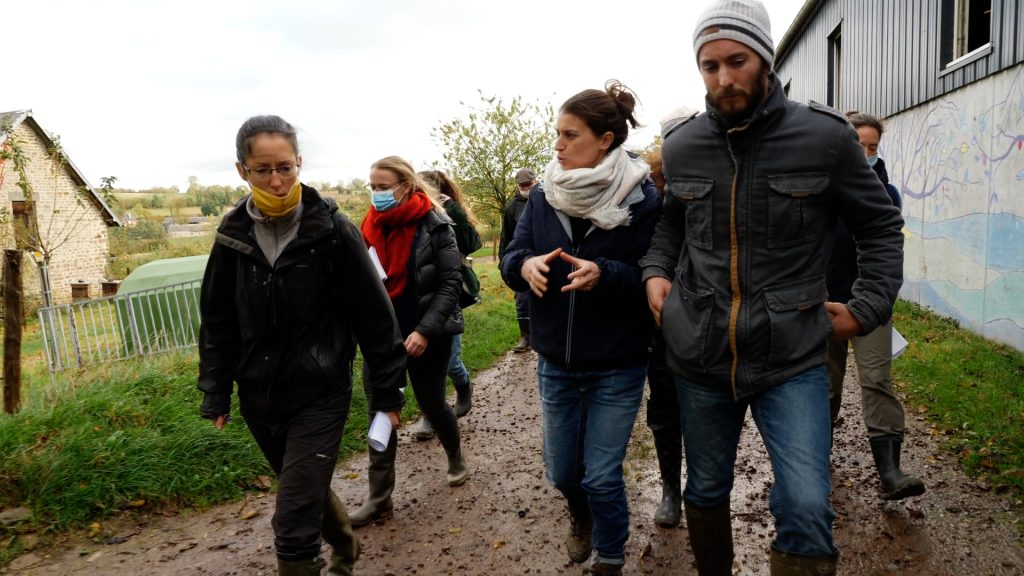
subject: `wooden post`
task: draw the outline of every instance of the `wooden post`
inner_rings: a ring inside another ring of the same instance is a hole
[[[4,305],[5,309],[3,345],[3,387],[4,409],[6,413],[14,413],[19,409],[20,403],[21,373],[21,348],[24,317],[22,279],[21,265],[22,259],[22,252],[18,250],[4,250]]]

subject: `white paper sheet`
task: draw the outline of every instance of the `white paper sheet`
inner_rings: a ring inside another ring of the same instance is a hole
[[[908,342],[893,326],[892,331],[892,358],[894,359],[903,353],[908,345]]]
[[[368,436],[368,442],[371,448],[378,452],[382,452],[386,450],[391,435],[392,427],[391,421],[387,413],[383,412],[376,412],[369,429]]]
[[[368,250],[369,255],[382,281],[387,280],[387,275],[385,270],[374,247],[372,245]]]

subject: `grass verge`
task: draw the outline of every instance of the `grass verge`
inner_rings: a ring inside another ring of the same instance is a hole
[[[0,416],[0,507],[7,509],[22,506],[32,509],[31,519],[14,527],[0,528],[10,535],[27,532],[51,532],[83,527],[90,522],[122,509],[144,507],[203,506],[240,499],[246,491],[265,487],[264,477],[272,474],[237,412],[237,399],[233,408],[233,422],[220,433],[197,415],[201,395],[196,388],[197,360],[194,352],[112,364],[84,371],[61,373],[53,377],[41,366],[26,372],[23,409],[17,414]],[[484,301],[466,310],[463,360],[473,373],[491,366],[515,341],[518,335],[511,293],[502,284],[493,263],[477,264]],[[353,401],[341,449],[342,458],[366,449],[367,410],[358,365],[354,371]],[[21,549],[15,538],[8,538],[0,554],[0,563],[4,563]],[[411,389],[406,387],[408,402],[402,417],[408,422],[418,411]]]
[[[899,301],[894,312],[895,325],[910,343],[907,350],[893,363],[894,380],[897,388],[907,395],[907,412],[925,415],[931,425],[931,435],[943,438],[944,444],[960,456],[966,471],[999,492],[1012,492],[1019,498],[1024,492],[1024,355],[1012,348],[994,343],[960,327],[955,321],[938,316],[915,304]]]

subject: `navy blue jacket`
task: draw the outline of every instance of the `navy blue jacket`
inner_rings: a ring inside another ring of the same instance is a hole
[[[856,242],[841,219],[837,226],[835,243],[826,278],[826,283],[830,301],[846,304],[852,297],[852,286],[859,276],[856,258]],[[898,190],[889,181],[887,171],[883,160],[880,157],[872,168],[878,176],[885,187],[894,205],[901,209],[902,205]]]
[[[532,347],[549,362],[566,369],[595,370],[632,367],[646,364],[648,346],[653,328],[653,320],[648,307],[639,261],[646,251],[661,211],[661,199],[650,180],[645,180],[642,185],[644,199],[630,207],[631,223],[608,231],[592,226],[574,251],[568,225],[547,202],[543,190],[535,186],[518,222],[514,237],[500,263],[503,279],[511,289],[530,293],[530,341]],[[548,275],[548,288],[543,298],[538,299],[520,273],[523,262],[530,257],[548,253],[559,247],[578,258],[594,261],[602,271],[598,283],[592,291],[560,292],[573,268],[560,258],[555,260]]]

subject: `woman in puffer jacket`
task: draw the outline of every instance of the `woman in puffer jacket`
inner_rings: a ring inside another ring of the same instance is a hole
[[[408,161],[392,155],[371,165],[370,184],[372,203],[361,226],[365,244],[376,253],[385,275],[384,284],[392,302],[406,349],[408,377],[421,410],[432,424],[448,458],[447,483],[457,487],[466,481],[468,473],[461,449],[459,431],[455,416],[445,401],[445,387],[453,336],[462,332],[464,324],[458,301],[461,286],[460,257],[451,223],[436,198],[437,193],[418,176]],[[392,493],[394,488],[397,435],[393,430],[385,451],[369,450],[369,496],[360,509],[351,515],[352,524],[358,527],[385,517],[393,510]]]

